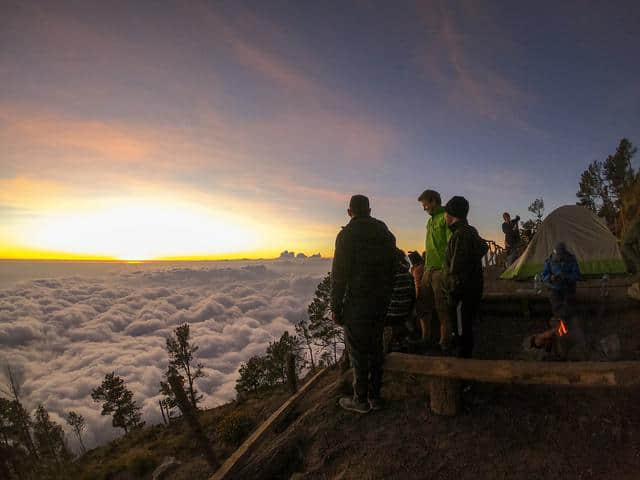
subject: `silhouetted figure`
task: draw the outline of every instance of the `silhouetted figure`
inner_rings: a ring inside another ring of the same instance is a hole
[[[513,220],[508,212],[504,212],[503,215],[504,222],[502,225],[502,230],[505,235],[506,265],[508,267],[519,257],[519,249],[521,242],[519,227],[520,216],[516,216]]]
[[[476,229],[468,224],[467,219],[469,204],[465,197],[453,196],[445,206],[446,221],[452,233],[447,249],[443,265],[444,285],[448,303],[454,323],[452,344],[454,353],[463,358],[471,358],[473,349],[473,322],[478,312],[483,292],[483,280],[482,259],[488,250],[488,245],[479,235]]]
[[[348,210],[351,220],[337,235],[331,275],[331,306],[335,323],[344,326],[345,339],[354,373],[354,396],[340,398],[340,405],[343,409],[364,413],[381,407],[380,393],[382,384],[383,342],[384,323],[392,292],[396,255],[395,238],[384,223],[372,217],[368,198],[362,195],[354,195],[351,199]]]

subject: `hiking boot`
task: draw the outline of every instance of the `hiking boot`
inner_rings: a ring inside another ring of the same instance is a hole
[[[369,401],[370,410],[373,411],[378,411],[384,408],[384,404],[381,398],[370,398]]]
[[[339,404],[343,409],[363,414],[367,413],[371,410],[369,403],[365,402],[359,402],[352,397],[343,397],[339,399]]]

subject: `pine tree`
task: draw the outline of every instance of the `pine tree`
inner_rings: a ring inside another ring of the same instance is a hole
[[[581,175],[578,192],[576,194],[579,200],[578,204],[587,207],[605,219],[607,224],[614,234],[619,234],[621,229],[620,221],[620,214],[624,203],[625,193],[632,185],[637,174],[633,168],[631,161],[637,150],[628,139],[622,138],[614,154],[608,156],[604,161],[594,160]]]
[[[297,358],[299,358],[300,352],[300,342],[297,336],[291,336],[286,330],[282,335],[279,340],[270,343],[266,351],[267,373],[267,381],[268,385],[286,384],[288,379],[288,358],[291,353]],[[302,362],[296,361],[298,373],[301,367]]]
[[[71,426],[72,430],[74,434],[78,440],[83,454],[87,452],[82,438],[82,434],[86,426],[86,422],[85,417],[79,414],[74,411],[69,411],[66,416],[65,419],[69,426]]]
[[[187,385],[186,392],[188,397],[194,408],[197,408],[198,403],[204,398],[198,392],[195,386],[195,381],[199,378],[204,377],[203,366],[201,363],[193,364],[194,356],[199,347],[190,342],[190,329],[189,324],[185,324],[178,326],[166,340],[166,348],[169,355],[169,368],[174,367],[179,376],[182,376]],[[161,393],[165,394],[165,399],[172,409],[175,407],[175,399],[167,382],[161,382]],[[168,371],[165,376],[168,380]]]
[[[238,395],[241,395],[245,393],[256,393],[262,388],[268,386],[267,378],[268,374],[267,360],[265,356],[252,356],[246,362],[241,364],[239,371],[239,376],[236,382],[235,388]]]
[[[321,347],[321,353],[327,350],[331,352],[331,364],[337,364],[338,360],[338,349],[341,344],[344,348],[344,333],[342,328],[334,323],[331,317],[330,298],[331,285],[330,284],[330,274],[327,274],[316,289],[315,296],[308,308],[309,322],[309,330],[316,346]]]
[[[37,408],[35,413],[33,425],[34,438],[36,446],[40,454],[41,461],[55,464],[59,467],[71,458],[65,442],[65,436],[62,427],[50,419],[49,413],[41,403]]]
[[[295,326],[295,330],[297,335],[304,344],[306,348],[312,370],[316,370],[316,364],[314,354],[314,348],[313,338],[310,331],[309,326],[310,322],[308,317],[303,317]]]
[[[145,424],[141,419],[141,408],[133,399],[133,394],[125,385],[123,380],[113,372],[106,375],[101,385],[93,390],[91,394],[92,399],[97,402],[102,402],[102,415],[112,415],[112,425],[117,428],[123,428],[126,434],[131,430],[140,428]]]

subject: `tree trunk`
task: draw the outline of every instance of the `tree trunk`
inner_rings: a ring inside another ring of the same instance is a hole
[[[307,340],[307,345],[309,352],[311,362],[312,366],[312,371],[315,371],[316,366],[315,365],[313,353],[313,351],[310,343]]]
[[[192,432],[194,438],[200,450],[208,463],[214,471],[219,465],[218,461],[200,424],[197,417],[196,410],[186,396],[182,383],[177,376],[172,375],[167,378],[176,399],[177,404]]]
[[[161,412],[162,417],[163,421],[163,422],[166,426],[168,423],[165,417],[164,408],[161,400],[158,401]]]
[[[449,416],[454,416],[460,411],[460,384],[458,380],[454,380],[438,377],[432,377],[430,380],[430,405],[432,412],[438,415]]]
[[[287,357],[287,377],[289,390],[292,395],[297,392],[297,386],[296,363],[295,356],[293,353],[289,353]]]

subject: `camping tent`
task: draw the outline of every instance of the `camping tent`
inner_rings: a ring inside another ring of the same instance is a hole
[[[624,273],[626,269],[615,237],[599,217],[585,207],[576,205],[568,205],[557,209],[547,216],[522,255],[500,276],[504,279],[526,279],[542,272],[545,260],[551,255],[554,248],[560,242],[564,242],[569,250],[577,257],[582,274],[588,275]]]

